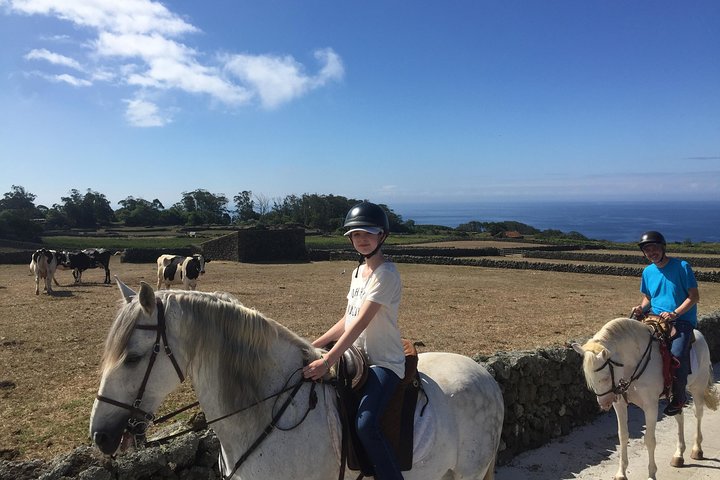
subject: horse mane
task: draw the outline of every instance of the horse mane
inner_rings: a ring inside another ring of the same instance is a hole
[[[167,297],[173,294],[181,308],[186,321],[176,322],[169,316],[168,323],[170,329],[182,324],[179,335],[185,339],[186,353],[189,364],[188,371],[192,370],[193,364],[207,375],[211,375],[217,378],[222,400],[228,405],[238,407],[257,400],[257,394],[260,383],[263,363],[267,363],[268,351],[273,341],[280,338],[299,348],[304,358],[312,356],[314,350],[308,341],[256,310],[246,307],[236,298],[230,294],[222,292],[206,292],[176,290],[157,292],[167,307]],[[101,369],[111,368],[123,360],[126,347],[141,309],[139,302],[133,301],[122,308],[109,333]]]

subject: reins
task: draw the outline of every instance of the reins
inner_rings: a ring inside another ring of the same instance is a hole
[[[615,384],[614,366],[621,367],[625,365],[610,358],[606,360],[604,364],[593,371],[598,372],[608,367],[610,371],[611,380],[612,384],[612,388],[605,392],[599,394],[593,391],[598,398],[613,392],[616,395],[622,395],[627,404],[627,391],[632,383],[636,380],[639,379],[646,369],[651,359],[652,346],[653,342],[657,340],[654,335],[650,335],[650,338],[644,352],[634,370],[629,380],[621,378]]]

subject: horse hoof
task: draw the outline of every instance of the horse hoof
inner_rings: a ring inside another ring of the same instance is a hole
[[[615,480],[627,480],[627,477],[623,475],[624,476],[616,476],[612,479]]]
[[[673,457],[671,461],[671,466],[676,467],[683,467],[684,465],[684,458],[682,457]]]
[[[691,453],[691,458],[695,460],[703,460],[704,458],[704,454],[702,450],[693,450]]]

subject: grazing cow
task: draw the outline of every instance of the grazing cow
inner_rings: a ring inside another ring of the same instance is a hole
[[[36,284],[35,294],[39,296],[39,282],[41,278],[45,280],[45,290],[48,294],[52,294],[52,281],[54,281],[56,285],[59,285],[57,281],[54,277],[55,271],[58,265],[58,254],[56,251],[43,248],[37,250],[33,253],[30,265],[30,269],[35,277],[35,286]]]
[[[66,269],[71,269],[76,284],[81,282],[83,271],[92,268],[103,268],[105,271],[105,278],[103,283],[110,284],[110,277],[109,262],[112,255],[110,251],[105,249],[85,249],[81,251],[71,252],[63,252],[60,262],[61,268]]]
[[[157,259],[158,275],[157,290],[164,284],[166,289],[172,284],[182,283],[185,289],[195,291],[199,277],[205,273],[205,263],[211,261],[205,259],[202,255],[198,254],[188,257],[174,255],[164,254]]]

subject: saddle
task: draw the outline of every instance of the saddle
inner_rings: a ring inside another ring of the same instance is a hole
[[[679,366],[679,360],[672,355],[671,350],[671,345],[676,333],[673,321],[664,319],[658,315],[652,314],[647,314],[641,320],[643,323],[652,327],[654,331],[654,335],[659,341],[663,367],[663,376],[664,382],[661,397],[670,398],[675,371]],[[691,346],[696,340],[694,332],[690,340]]]
[[[363,385],[367,377],[368,364],[366,359],[357,349],[351,348],[343,356],[338,364],[336,389],[342,427],[341,471],[346,463],[349,469],[361,471],[362,476],[373,476],[374,470],[363,448],[356,431],[355,422]],[[416,345],[408,340],[402,339],[405,355],[405,374],[388,404],[381,420],[381,427],[389,444],[393,449],[401,471],[411,470],[413,455],[414,418],[418,395],[421,388],[417,369],[418,357]]]

